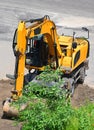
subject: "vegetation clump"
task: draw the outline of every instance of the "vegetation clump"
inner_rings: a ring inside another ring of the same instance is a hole
[[[35,80],[24,87],[23,96],[17,101],[12,104],[16,106],[19,108],[24,102],[24,104],[28,102],[27,108],[22,111],[21,110],[18,117],[16,120],[20,122],[24,122],[22,124],[22,130],[94,130],[94,104],[88,104],[79,108],[72,108],[70,101],[70,98],[67,97],[67,91],[61,87],[64,81],[61,78],[61,72],[58,68],[57,70],[46,69],[44,72],[37,76],[37,80],[40,82],[38,82]]]

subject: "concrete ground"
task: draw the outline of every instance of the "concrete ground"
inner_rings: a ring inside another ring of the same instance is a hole
[[[3,130],[20,130],[20,126],[18,126],[14,127],[14,121],[5,119],[2,119],[2,101],[8,97],[10,96],[10,92],[12,87],[9,82],[10,81],[1,80],[2,79],[6,79],[6,73],[8,73],[13,74],[14,70],[15,59],[13,55],[12,48],[12,41],[15,29],[16,29],[19,21],[22,20],[27,20],[27,19],[43,17],[45,15],[49,15],[56,25],[61,26],[59,27],[63,26],[64,27],[60,29],[60,33],[61,32],[65,31],[63,29],[65,27],[70,28],[74,30],[74,28],[81,28],[82,26],[86,26],[90,31],[90,40],[89,38],[90,44],[90,50],[89,65],[89,69],[87,72],[87,76],[85,80],[85,84],[84,85],[80,85],[76,90],[73,99],[72,97],[72,102],[73,106],[78,106],[84,103],[86,99],[92,101],[94,101],[94,90],[91,88],[94,88],[94,81],[93,77],[94,71],[94,42],[93,44],[94,38],[94,1],[92,0],[67,0],[65,1],[59,0],[13,0],[0,0],[0,80],[0,107],[0,129]]]

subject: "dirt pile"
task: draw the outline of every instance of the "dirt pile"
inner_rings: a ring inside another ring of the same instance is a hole
[[[94,102],[94,89],[90,88],[89,86],[84,84],[82,86],[80,83],[80,86],[79,84],[75,90],[75,92],[71,100],[73,106],[79,107],[80,106],[84,104],[89,101]]]

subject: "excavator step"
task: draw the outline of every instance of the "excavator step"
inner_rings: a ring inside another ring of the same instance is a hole
[[[15,80],[15,76],[10,74],[6,74],[6,76],[7,78]]]

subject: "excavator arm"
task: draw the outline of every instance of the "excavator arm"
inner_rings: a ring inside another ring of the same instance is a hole
[[[22,22],[18,25],[17,34],[17,44],[15,49],[17,50],[15,50],[16,56],[15,70],[14,74],[15,80],[15,87],[13,91],[12,90],[13,96],[17,96],[15,95],[20,96],[21,96],[22,92],[22,88],[24,80],[24,74],[25,64],[25,60],[26,54],[25,56],[26,46],[26,32],[25,23],[21,21]]]
[[[58,67],[58,57],[62,56],[61,55],[61,51],[60,46],[58,42],[58,36],[56,31],[56,27],[54,23],[49,19],[48,18],[47,16],[44,17],[39,19],[35,19],[27,21],[21,21],[18,26],[14,39],[15,39],[16,36],[17,43],[14,45],[15,54],[16,58],[15,70],[14,75],[16,81],[15,82],[15,87],[13,91],[12,90],[13,95],[12,93],[12,98],[15,99],[21,96],[22,94],[24,79],[24,73],[26,58],[26,51],[28,42],[28,38],[29,40],[32,39],[37,39],[35,38],[41,35],[45,38],[42,39],[48,44],[49,50],[49,57],[55,57],[56,63],[56,67]],[[38,69],[42,69],[43,67],[42,65],[41,67],[37,66],[36,67],[32,65],[30,67],[29,65],[29,69],[30,69],[34,68],[38,70]],[[32,23],[32,25],[26,27],[27,22]],[[28,64],[27,67],[28,68]]]

